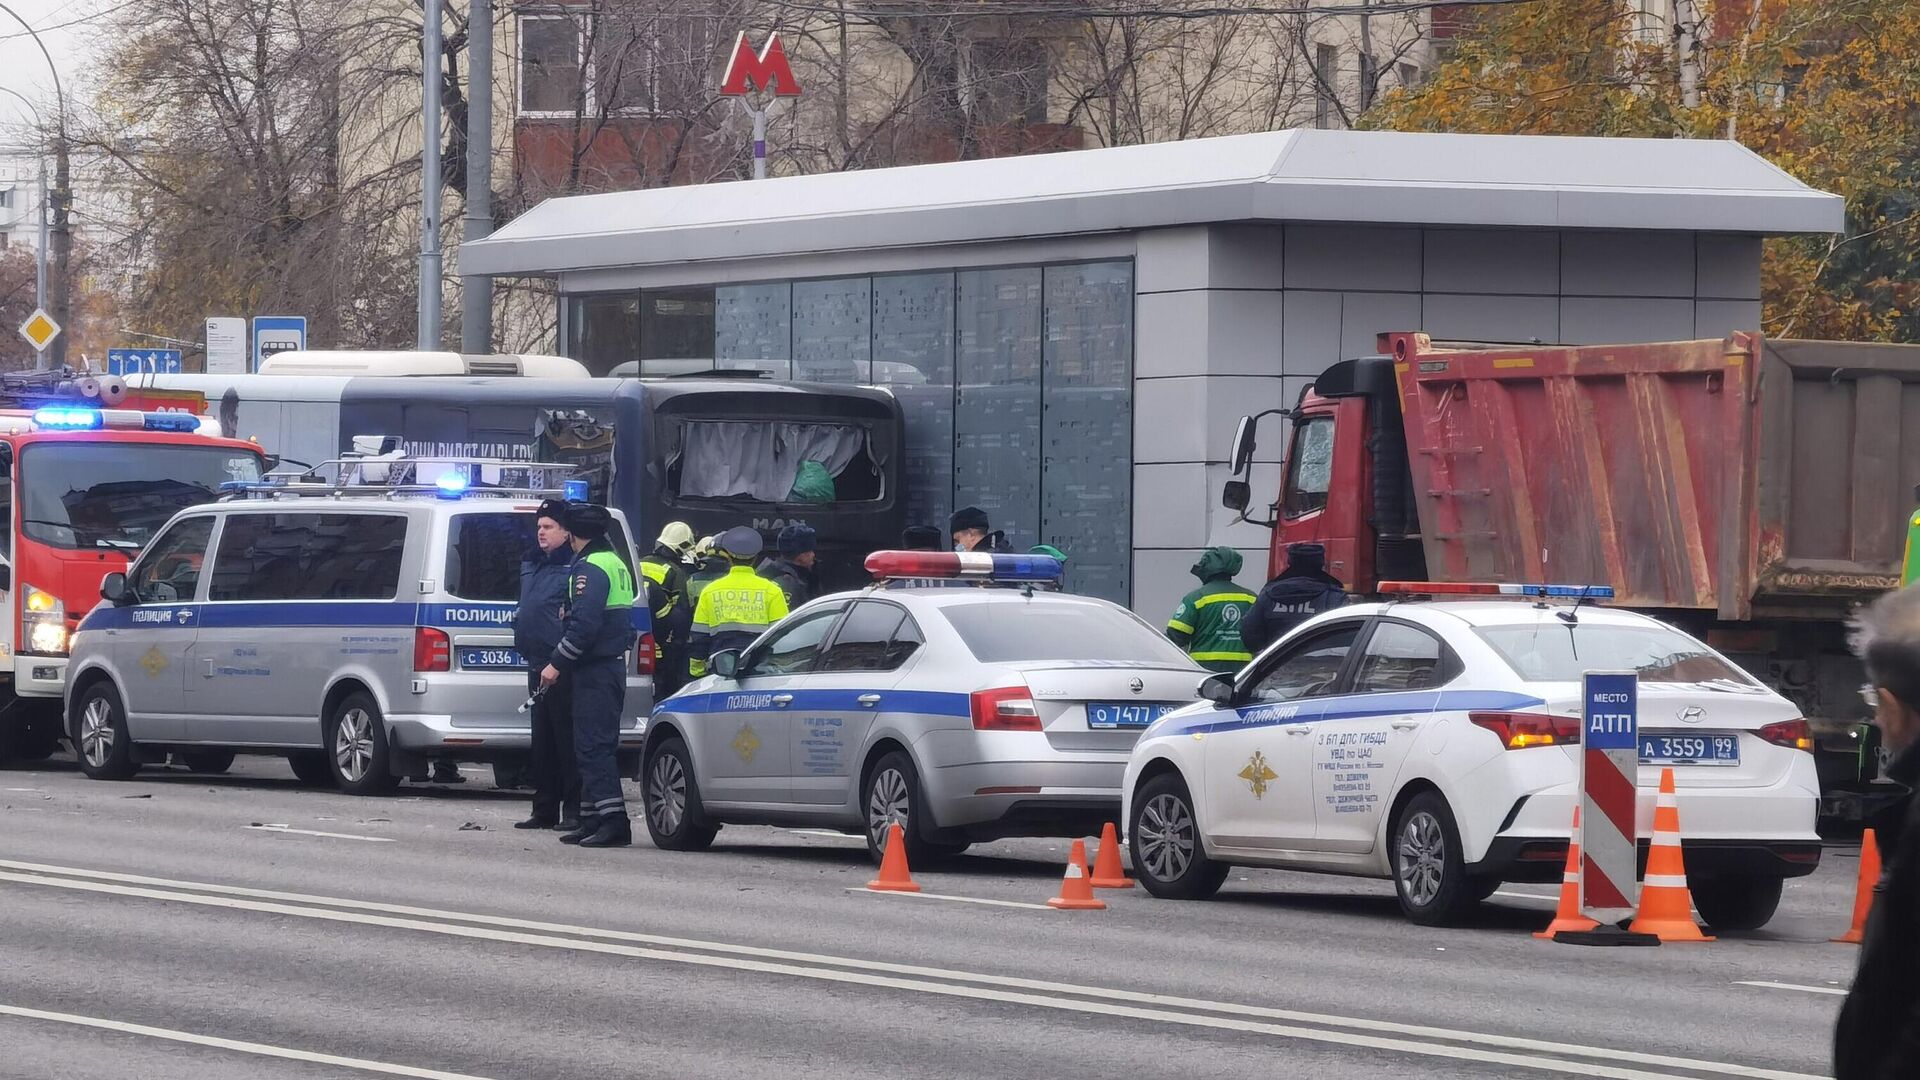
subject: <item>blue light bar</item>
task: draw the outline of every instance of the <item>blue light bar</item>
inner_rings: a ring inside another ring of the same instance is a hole
[[[1607,585],[1533,584],[1503,585],[1503,593],[1531,596],[1589,599],[1612,599],[1615,595],[1614,589]]]
[[[1537,583],[1453,582],[1428,582],[1388,581],[1379,583],[1378,590],[1383,595],[1467,596],[1514,596],[1538,598],[1561,598],[1594,600],[1613,599],[1616,591],[1609,585],[1592,585]]]
[[[31,420],[36,427],[57,430],[97,430],[103,427],[104,419],[100,411],[95,409],[68,407],[48,407],[37,410]]]
[[[562,486],[563,500],[572,503],[584,503],[590,501],[590,491],[588,481],[584,479],[570,479],[563,482]]]
[[[459,499],[467,492],[470,482],[464,471],[454,470],[443,474],[435,481],[440,497],[452,499]]]
[[[192,414],[181,412],[157,412],[146,414],[144,418],[145,430],[189,433],[196,433],[199,428],[199,418]]]

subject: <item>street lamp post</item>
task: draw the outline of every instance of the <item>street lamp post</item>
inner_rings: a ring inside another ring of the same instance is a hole
[[[47,201],[47,170],[45,157],[43,152],[39,159],[37,174],[38,197],[37,202],[37,233],[35,257],[36,267],[36,308],[44,309],[47,301],[48,210]],[[10,94],[22,102],[33,116],[36,130],[44,130],[44,124],[33,102],[18,92],[6,87],[0,87],[0,91]]]
[[[43,54],[53,78],[56,101],[55,179],[51,199],[52,210],[51,241],[54,269],[51,316],[64,332],[54,339],[49,350],[40,353],[36,366],[43,369],[65,365],[68,326],[70,311],[70,292],[69,269],[71,242],[70,225],[71,183],[66,104],[57,66],[36,30],[10,6],[0,2],[0,11],[11,17],[23,27]]]

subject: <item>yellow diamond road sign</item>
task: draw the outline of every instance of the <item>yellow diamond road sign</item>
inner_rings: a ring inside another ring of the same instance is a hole
[[[61,327],[42,309],[38,309],[20,326],[20,333],[37,350],[44,350],[61,333]]]

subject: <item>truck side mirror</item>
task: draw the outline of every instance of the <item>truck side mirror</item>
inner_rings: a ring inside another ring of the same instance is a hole
[[[113,572],[104,576],[100,590],[102,598],[116,605],[120,605],[129,601],[131,597],[125,572]]]
[[[1243,480],[1229,480],[1224,485],[1221,497],[1221,504],[1234,512],[1244,513],[1250,503],[1250,484]]]
[[[0,564],[0,592],[9,592],[12,590],[11,569],[10,565],[6,564]]]
[[[1216,673],[1205,679],[1199,686],[1199,692],[1202,698],[1216,705],[1224,707],[1231,703],[1234,689],[1232,676],[1222,673]]]
[[[1255,439],[1257,420],[1252,416],[1242,416],[1237,425],[1229,457],[1232,475],[1241,476],[1246,472],[1256,448]],[[1233,509],[1244,509],[1244,504]]]
[[[712,655],[709,661],[709,669],[711,673],[722,678],[734,679],[739,668],[740,654],[738,650],[722,650]]]

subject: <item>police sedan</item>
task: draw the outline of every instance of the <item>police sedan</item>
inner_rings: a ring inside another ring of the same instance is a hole
[[[1815,826],[1818,792],[1809,727],[1796,708],[1706,645],[1651,617],[1582,603],[1612,591],[1593,587],[1385,583],[1381,592],[1405,594],[1404,601],[1350,605],[1313,618],[1262,653],[1236,677],[1211,677],[1201,702],[1155,721],[1134,748],[1125,780],[1129,842],[1136,876],[1157,896],[1193,899],[1216,892],[1234,864],[1392,878],[1404,915],[1423,925],[1451,923],[1506,881],[1559,882],[1579,783],[1581,676],[1589,670],[1638,671],[1640,752],[1639,833],[1645,851],[1661,766],[1675,769],[1686,867],[1696,905],[1705,922],[1724,929],[1754,929],[1772,918],[1786,878],[1812,873],[1821,853]]]
[[[646,732],[643,780],[646,823],[655,845],[674,850],[705,849],[724,823],[807,825],[864,834],[876,859],[891,823],[902,824],[910,859],[958,853],[974,842],[1012,836],[1080,836],[1119,820],[1121,778],[1133,742],[1151,722],[1196,698],[1204,672],[1149,624],[1116,604],[1046,589],[1060,577],[1060,564],[1047,556],[881,551],[866,566],[885,582],[865,591],[823,597],[797,609],[744,650],[715,653],[709,673],[657,706]]]

